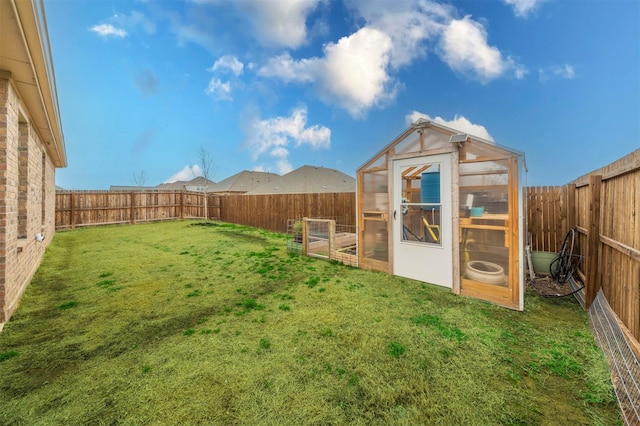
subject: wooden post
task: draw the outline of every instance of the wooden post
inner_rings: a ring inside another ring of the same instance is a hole
[[[574,184],[567,184],[566,210],[567,226],[566,233],[571,229],[575,228],[577,220],[576,218],[577,214],[575,201],[576,185]]]
[[[552,204],[553,210],[552,214],[555,219],[555,229],[552,230],[554,236],[552,246],[555,247],[555,251],[558,252],[560,251],[565,232],[563,232],[563,224],[564,224],[562,212],[562,198],[563,194],[562,187],[555,186],[553,189],[553,200]]]
[[[179,193],[180,197],[180,203],[179,208],[180,210],[179,215],[180,219],[184,219],[184,194],[182,191]]]
[[[132,192],[130,194],[130,222],[131,224],[135,224],[135,194],[136,193]]]
[[[601,287],[599,271],[599,263],[598,259],[600,250],[600,199],[602,179],[602,175],[591,175],[589,183],[590,195],[588,232],[587,255],[587,281],[585,285],[585,309],[588,310]]]
[[[75,216],[75,201],[74,192],[71,192],[70,195],[71,212],[71,216],[70,221],[71,229],[75,229],[75,223],[76,225]]]
[[[509,161],[508,178],[508,203],[509,225],[507,230],[509,241],[508,255],[510,263],[508,281],[508,285],[511,289],[511,307],[515,308],[521,311],[524,306],[524,298],[521,293],[524,289],[525,285],[524,280],[524,267],[522,275],[520,273],[521,267],[520,260],[524,247],[520,247],[520,212],[521,206],[520,201],[519,162],[518,157],[514,155]]]
[[[368,247],[365,247],[364,230],[365,224],[363,211],[364,207],[364,197],[363,193],[364,187],[363,183],[365,174],[362,170],[357,172],[356,189],[356,203],[355,207],[356,215],[357,255],[357,261],[360,266],[364,264],[364,250]]]
[[[333,260],[335,257],[334,250],[335,252],[335,230],[336,226],[335,220],[329,220],[328,224],[329,228],[328,243],[328,256],[329,260]]]
[[[530,234],[529,236],[530,240],[531,250],[540,250],[538,247],[538,216],[537,189],[539,188],[533,187],[527,187],[527,207],[528,227]]]
[[[302,245],[303,251],[303,255],[306,256],[308,255],[307,246],[307,226],[308,222],[306,217],[303,218]]]

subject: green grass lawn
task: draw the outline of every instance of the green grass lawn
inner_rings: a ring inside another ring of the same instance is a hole
[[[621,424],[604,356],[595,343],[586,314],[572,298],[546,299],[527,293],[524,312],[517,312],[451,294],[449,289],[287,253],[285,236],[247,227],[213,222],[176,221],[152,224],[92,228],[57,233],[19,307],[0,335],[0,424],[23,425],[121,424],[128,425],[169,424],[416,425],[421,424],[465,425],[522,424]]]

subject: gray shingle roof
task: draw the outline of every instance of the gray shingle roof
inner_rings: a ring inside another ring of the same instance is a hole
[[[123,185],[111,185],[109,189],[109,191],[149,191],[158,189],[154,187],[145,186],[141,186],[129,185],[131,186]]]
[[[273,173],[254,171],[250,171],[244,170],[217,183],[209,188],[208,191],[212,193],[244,193],[264,184],[279,180],[282,177]]]
[[[263,184],[247,192],[247,194],[300,193],[345,192],[355,192],[356,188],[356,179],[337,170],[329,168],[305,165],[282,176],[278,179]]]
[[[187,187],[191,188],[204,185],[205,179],[202,177],[197,177],[189,181],[179,181],[157,185],[154,189],[163,190],[172,190],[181,191],[188,190]],[[215,185],[215,182],[206,179],[208,188],[207,189],[210,193],[210,188]]]
[[[156,186],[156,189],[163,190],[184,190],[184,188],[187,183],[186,181],[177,181],[169,183],[164,183]]]

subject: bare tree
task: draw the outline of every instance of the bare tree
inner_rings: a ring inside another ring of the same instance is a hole
[[[137,175],[134,171],[132,183],[135,186],[144,186],[147,180],[147,176],[145,171],[143,170],[138,174]]]
[[[199,165],[201,169],[201,175],[204,179],[203,192],[204,196],[204,200],[205,218],[208,222],[208,184],[210,179],[212,179],[215,173],[215,167],[213,155],[203,146],[200,149],[198,156],[199,161]]]

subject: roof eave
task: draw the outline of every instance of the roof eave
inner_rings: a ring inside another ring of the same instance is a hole
[[[19,44],[26,52],[30,61],[29,72],[24,72],[21,68],[9,69],[11,77],[27,107],[28,113],[33,121],[34,126],[46,148],[55,167],[67,167],[66,153],[53,66],[43,1],[39,0],[24,1],[10,0],[10,6],[13,10],[18,26],[19,39],[9,41]]]

